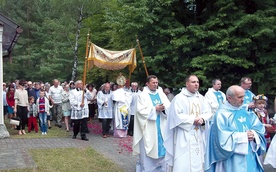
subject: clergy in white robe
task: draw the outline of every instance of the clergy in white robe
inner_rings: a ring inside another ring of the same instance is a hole
[[[114,125],[114,137],[127,137],[127,133],[129,121],[129,114],[130,104],[132,100],[132,97],[131,92],[125,91],[123,87],[119,85],[119,87],[117,90],[113,91],[112,98],[112,99],[114,102]]]
[[[136,167],[136,172],[161,172],[166,170],[166,166],[164,160],[165,153],[165,149],[163,145],[164,134],[167,120],[167,116],[168,110],[170,103],[167,97],[163,92],[162,89],[158,89],[158,80],[156,76],[152,75],[147,77],[147,86],[143,90],[138,96],[137,103],[137,113],[135,116],[134,124],[133,147],[133,155],[139,155]]]
[[[138,83],[136,82],[132,82],[131,84],[131,88],[132,102],[131,100],[129,115],[130,113],[129,123],[128,134],[131,136],[133,136],[134,121],[134,117],[137,111],[137,100],[138,96],[141,92],[138,88]]]
[[[213,80],[212,81],[213,87],[208,89],[208,90],[205,95],[205,97],[207,100],[211,108],[212,113],[214,116],[216,112],[220,105],[221,104],[225,101],[226,101],[226,97],[224,93],[221,90],[220,92],[221,85],[221,81],[219,79],[215,79]]]
[[[101,119],[102,125],[103,138],[106,138],[109,134],[110,126],[113,116],[113,103],[111,95],[112,95],[112,91],[110,89],[110,83],[105,83],[103,87],[103,90],[98,92],[97,96],[98,114],[98,118]]]
[[[203,96],[198,92],[199,86],[199,80],[195,75],[191,75],[186,78],[186,88],[183,88],[179,94],[177,94],[171,103],[169,112],[168,117],[168,121],[165,138],[164,144],[167,151],[165,159],[168,163],[172,170],[172,171],[177,172],[185,171],[186,172],[200,172],[204,171],[204,158],[206,141],[205,140],[205,129],[204,125],[207,120],[212,116],[210,108],[208,103],[204,96]]]
[[[70,91],[69,99],[72,111],[71,112],[71,120],[73,121],[74,125],[73,129],[74,133],[72,138],[73,138],[74,140],[79,132],[80,127],[81,129],[81,139],[84,140],[88,141],[88,138],[86,137],[87,125],[87,120],[89,113],[87,100],[92,99],[92,97],[88,92],[84,92],[84,94],[82,90],[83,84],[80,80],[76,82],[76,89]]]
[[[265,153],[266,147],[266,141],[264,136],[265,128],[257,117],[257,116],[243,108],[242,105],[244,98],[245,93],[243,88],[239,86],[234,85],[234,86],[229,87],[226,93],[227,99],[228,101],[221,105],[214,117],[214,121],[210,129],[210,134],[208,138],[207,151],[205,159],[206,160],[205,167],[205,172],[263,172],[264,170],[260,161],[259,156]]]

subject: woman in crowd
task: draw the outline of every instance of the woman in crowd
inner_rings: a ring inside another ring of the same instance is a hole
[[[91,94],[92,98],[93,99],[88,101],[89,115],[89,119],[90,123],[92,123],[92,119],[94,118],[96,112],[97,104],[97,100],[96,98],[97,94],[97,90],[95,89],[93,84],[89,84],[87,85],[88,93]]]
[[[15,92],[14,98],[15,100],[15,104],[14,111],[16,114],[20,119],[20,123],[18,127],[17,126],[18,133],[19,135],[26,134],[25,130],[25,126],[27,121],[28,107],[29,104],[28,99],[28,94],[24,87],[25,83],[25,82],[21,80],[19,83],[19,87]]]
[[[62,110],[64,118],[65,125],[66,127],[66,131],[69,132],[69,117],[71,114],[71,108],[69,98],[69,94],[70,96],[69,91],[70,87],[69,84],[66,84],[64,87],[64,91],[62,93]]]

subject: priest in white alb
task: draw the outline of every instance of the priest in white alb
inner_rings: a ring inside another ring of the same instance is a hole
[[[220,92],[221,86],[221,80],[219,79],[213,79],[212,82],[212,88],[209,88],[205,95],[205,97],[210,105],[211,107],[212,113],[214,116],[216,112],[219,107],[222,103],[226,101],[226,97],[224,93],[221,90]]]
[[[204,158],[206,141],[205,138],[206,131],[204,126],[206,121],[212,116],[209,104],[208,103],[204,96],[203,96],[198,92],[199,86],[199,81],[196,75],[191,75],[186,78],[186,88],[183,88],[179,94],[175,96],[175,97],[171,103],[169,112],[168,117],[168,121],[164,143],[166,150],[166,155],[165,159],[168,163],[171,169],[170,170],[175,172],[179,172],[183,171],[188,172],[204,172]]]
[[[131,93],[125,90],[124,91],[124,86],[126,82],[126,81],[125,77],[120,74],[117,78],[118,89],[114,91],[113,90],[112,99],[114,102],[114,111],[113,109],[114,115],[114,137],[127,137],[127,134],[129,122],[129,115],[130,105],[132,100],[132,96]]]
[[[113,117],[113,102],[111,96],[112,96],[112,92],[110,89],[110,83],[105,83],[103,86],[103,90],[100,90],[97,95],[98,114],[98,118],[101,120],[102,124],[102,132],[103,136],[101,137],[105,138],[109,137],[110,127],[111,122]]]
[[[167,97],[163,92],[162,89],[158,89],[158,79],[155,75],[151,75],[147,77],[147,81],[146,86],[143,90],[138,96],[137,103],[137,113],[135,116],[134,124],[133,147],[133,155],[139,155],[138,160],[136,166],[136,172],[142,172],[146,171],[155,172],[162,172],[166,170],[166,165],[164,159],[166,151],[163,144],[165,128],[166,128],[168,108],[169,108],[170,102]]]

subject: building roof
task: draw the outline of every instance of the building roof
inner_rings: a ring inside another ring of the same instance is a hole
[[[9,56],[12,51],[12,50],[16,43],[20,35],[23,31],[24,30],[20,28],[20,26],[13,21],[2,14],[0,12],[0,24],[4,25],[3,26],[3,36],[2,41],[3,53],[3,57],[9,57]]]

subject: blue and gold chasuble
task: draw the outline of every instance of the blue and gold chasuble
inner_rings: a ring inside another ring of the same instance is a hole
[[[158,157],[164,157],[166,152],[166,150],[163,144],[164,141],[161,133],[160,122],[160,114],[157,115],[156,124],[157,128],[158,140]],[[162,104],[162,102],[160,98],[158,93],[156,94],[150,94],[149,92],[150,97],[152,101],[153,106],[156,106],[158,104]]]

